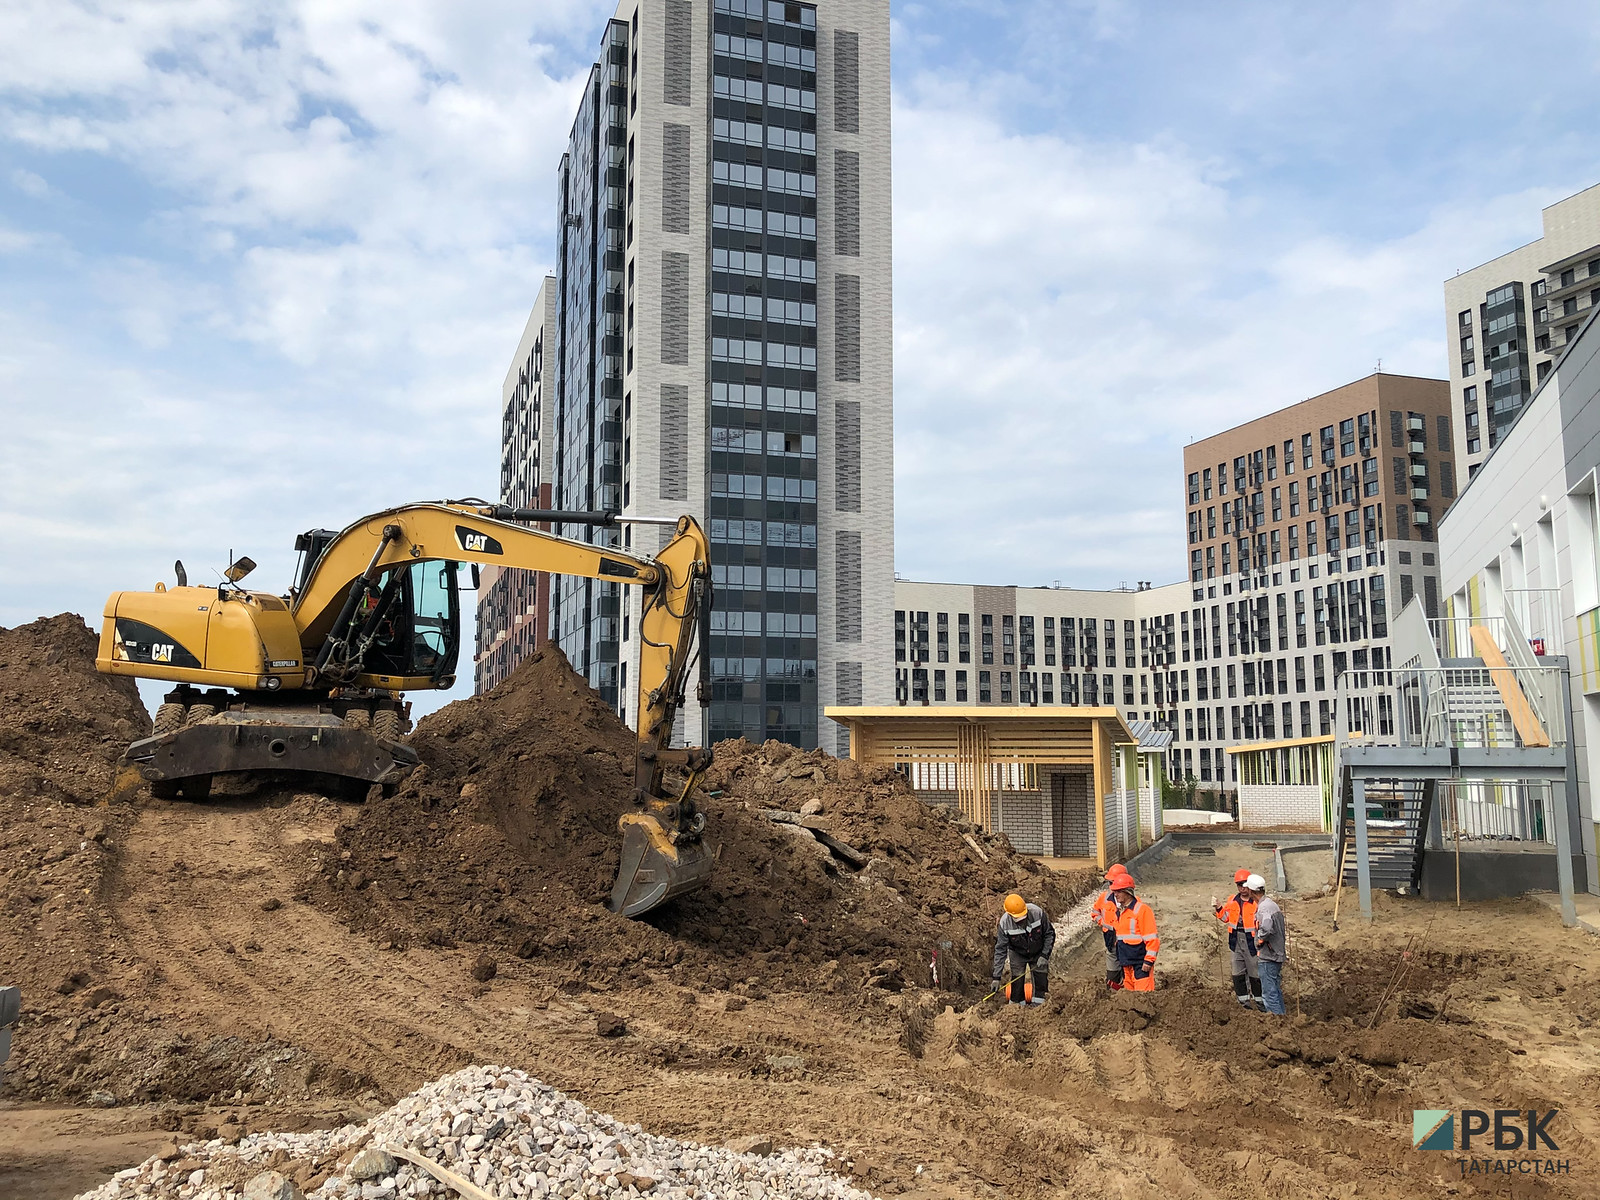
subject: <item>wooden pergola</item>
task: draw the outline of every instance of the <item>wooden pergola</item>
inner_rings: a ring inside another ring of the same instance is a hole
[[[915,791],[951,796],[963,814],[986,829],[995,829],[995,800],[1006,793],[1040,793],[1042,768],[1088,768],[1093,806],[1094,860],[1103,868],[1140,841],[1138,805],[1139,741],[1114,707],[936,706],[829,706],[824,715],[849,729],[851,758],[859,763],[889,765],[906,772]],[[1131,819],[1125,809],[1113,815],[1114,836],[1108,846],[1107,800],[1126,802],[1132,796]]]

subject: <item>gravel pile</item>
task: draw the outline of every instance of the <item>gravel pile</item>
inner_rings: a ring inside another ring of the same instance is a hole
[[[772,1152],[771,1144],[756,1140],[749,1154],[655,1136],[592,1110],[518,1070],[473,1066],[425,1086],[363,1125],[301,1134],[249,1134],[232,1143],[222,1138],[183,1147],[169,1145],[139,1166],[121,1172],[79,1200],[299,1200],[387,1200],[455,1194],[455,1189],[396,1150],[421,1156],[498,1200],[520,1200],[525,1197],[637,1197],[703,1200],[786,1198],[872,1200],[830,1169],[833,1153],[819,1147]]]

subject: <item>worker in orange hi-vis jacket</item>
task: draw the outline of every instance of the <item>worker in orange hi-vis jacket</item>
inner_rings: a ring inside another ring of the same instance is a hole
[[[1105,874],[1106,888],[1096,899],[1090,911],[1091,921],[1101,930],[1106,950],[1106,979],[1108,988],[1115,990],[1122,988],[1123,972],[1117,958],[1114,924],[1115,906],[1112,897],[1112,881],[1126,871],[1122,864],[1113,864]]]
[[[1154,968],[1159,950],[1159,939],[1155,918],[1150,906],[1134,894],[1136,884],[1132,876],[1125,871],[1112,881],[1112,896],[1115,908],[1114,927],[1118,960],[1123,969],[1123,988],[1133,991],[1153,991],[1155,987]]]
[[[1212,896],[1212,907],[1217,919],[1227,925],[1233,987],[1239,1004],[1248,1009],[1260,1005],[1264,1007],[1257,952],[1256,933],[1257,898],[1244,886],[1251,873],[1246,867],[1235,872],[1236,894],[1220,904],[1216,896]]]

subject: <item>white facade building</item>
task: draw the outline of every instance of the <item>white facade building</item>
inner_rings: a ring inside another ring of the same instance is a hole
[[[1448,614],[1460,617],[1492,617],[1510,612],[1538,655],[1564,656],[1570,665],[1571,737],[1575,750],[1579,804],[1572,850],[1586,859],[1588,891],[1600,892],[1595,823],[1595,781],[1600,778],[1600,328],[1589,318],[1449,511],[1439,529],[1440,570]]]
[[[1222,788],[1222,780],[1212,781],[1210,763],[1223,757],[1217,739],[1200,736],[1195,705],[1210,698],[1209,679],[1191,671],[1187,646],[1180,647],[1180,614],[1186,615],[1191,591],[1187,584],[1106,591],[1048,587],[1011,587],[899,581],[895,582],[894,643],[895,702],[907,705],[1082,706],[1114,706],[1128,724],[1143,721],[1174,734],[1165,765],[1174,779],[1207,770],[1205,788]]]

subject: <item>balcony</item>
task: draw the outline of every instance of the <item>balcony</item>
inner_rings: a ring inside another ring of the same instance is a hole
[[[1413,463],[1410,467],[1410,474],[1413,480],[1419,479],[1426,480],[1427,476],[1427,467],[1425,463]]]
[[[1424,502],[1428,500],[1430,495],[1429,489],[1425,486],[1413,486],[1410,493],[1413,501]]]
[[[1411,455],[1421,455],[1425,454],[1427,448],[1425,442],[1419,439],[1412,439],[1409,443],[1408,450]]]
[[[1425,418],[1419,417],[1408,417],[1406,427],[1409,432],[1414,433],[1425,433],[1426,429],[1426,423]]]
[[[1533,750],[1549,752],[1553,763],[1563,762],[1567,736],[1564,710],[1559,703],[1547,707],[1540,702],[1545,695],[1560,697],[1563,671],[1558,667],[1414,667],[1381,674],[1387,681],[1366,689],[1354,687],[1350,673],[1341,676],[1336,686],[1340,749],[1350,746],[1476,751],[1484,766],[1493,761],[1497,752]]]
[[[1431,524],[1431,517],[1429,512],[1425,510],[1414,510],[1413,515],[1413,523],[1417,526],[1427,526]]]

